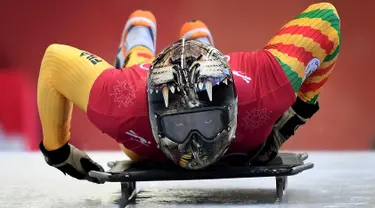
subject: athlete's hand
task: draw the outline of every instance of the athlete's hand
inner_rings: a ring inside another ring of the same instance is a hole
[[[63,172],[63,173],[80,180],[87,180],[96,183],[102,183],[96,179],[91,177],[87,174],[92,170],[100,171],[104,171],[102,167],[98,164],[89,158],[89,156],[84,152],[78,149],[72,145],[68,143],[56,150],[50,151],[46,150],[42,141],[39,146],[41,151],[43,154],[47,163],[51,166],[56,168]]]
[[[273,129],[269,136],[268,137],[265,144],[263,148],[259,153],[250,163],[254,165],[264,165],[266,164],[276,157],[278,153],[281,146],[285,141],[284,137],[281,136],[277,130]]]
[[[286,111],[283,114],[275,123],[272,131],[268,137],[265,145],[263,149],[257,157],[255,158],[254,163],[264,164],[270,161],[276,157],[282,145],[292,136],[293,136],[298,128],[306,123],[308,119],[312,117],[319,109],[319,103],[317,102],[314,104],[309,104],[304,102],[299,98],[297,98],[296,102]]]
[[[276,157],[281,147],[287,140],[289,138],[294,135],[299,126],[305,124],[306,120],[297,114],[293,108],[289,108],[276,122],[273,127],[272,131],[268,137],[264,147],[259,154],[253,161],[254,164],[263,165],[267,163]]]

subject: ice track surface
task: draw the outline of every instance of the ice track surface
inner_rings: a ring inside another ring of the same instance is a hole
[[[149,182],[138,183],[138,187],[142,188],[134,204],[127,207],[143,207],[147,208],[160,207],[282,207],[295,208],[299,207],[334,208],[375,208],[375,152],[309,152],[309,160],[315,164],[315,168],[290,177],[286,194],[281,202],[275,201],[275,181],[274,177],[268,178],[234,179],[224,180]],[[107,183],[99,185],[83,181],[79,181],[64,175],[57,170],[47,165],[40,153],[8,152],[0,152],[0,208],[15,208],[103,208],[118,207],[117,202],[120,197],[120,183]],[[106,168],[106,162],[110,160],[120,160],[125,158],[121,152],[87,152],[91,157]]]

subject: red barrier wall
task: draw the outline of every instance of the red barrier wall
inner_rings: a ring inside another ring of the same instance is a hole
[[[24,76],[15,70],[9,71],[12,69],[0,69],[1,73],[0,74],[0,128],[5,133],[7,141],[21,136],[24,140],[24,148],[32,150],[38,145],[37,142],[40,136],[38,132],[39,128],[37,114],[38,116],[36,98],[36,94],[33,88],[34,83],[32,83]]]
[[[178,38],[179,27],[188,19],[201,19],[206,22],[212,31],[216,45],[222,52],[255,50],[262,47],[282,25],[297,15],[311,3],[319,1],[301,0],[276,1],[270,0],[257,1],[245,0],[228,1],[220,0],[161,1],[105,1],[101,0],[59,1],[35,0],[37,1],[3,0],[0,4],[0,21],[2,28],[0,35],[0,67],[19,67],[23,68],[22,72],[36,85],[39,66],[45,48],[52,43],[60,43],[69,44],[97,54],[108,61],[113,62],[123,27],[129,14],[134,10],[139,8],[152,10],[157,18],[158,24],[158,49],[160,49]],[[336,1],[329,1],[335,4],[339,12],[342,22],[342,51],[340,55],[336,70],[326,85],[320,99],[322,108],[320,112],[305,126],[299,130],[295,138],[288,142],[285,148],[292,149],[368,149],[373,139],[375,129],[373,124],[375,95],[373,91],[374,76],[371,50],[375,45],[373,35],[375,31],[372,14],[375,2],[370,0],[352,1]],[[80,110],[75,110],[73,115],[72,142],[82,148],[101,149],[117,148],[115,142],[103,135],[90,124]]]

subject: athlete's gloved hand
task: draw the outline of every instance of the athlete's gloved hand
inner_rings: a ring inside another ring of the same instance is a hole
[[[254,160],[251,164],[264,164],[270,161],[276,157],[281,147],[290,137],[294,135],[296,131],[300,126],[305,124],[319,109],[319,103],[313,104],[309,104],[304,102],[298,97],[293,106],[288,109],[275,123],[272,131],[268,137],[265,145],[263,149],[260,153]]]
[[[89,158],[89,156],[84,152],[78,149],[71,144],[67,143],[63,146],[56,150],[48,151],[44,146],[42,141],[39,146],[41,151],[43,154],[46,161],[49,165],[58,169],[64,173],[70,175],[70,176],[80,180],[87,180],[96,183],[103,183],[94,178],[93,178],[88,175],[89,171],[93,170],[100,171],[104,171],[102,167],[98,164]]]

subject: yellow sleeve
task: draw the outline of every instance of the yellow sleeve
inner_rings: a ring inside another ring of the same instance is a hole
[[[54,150],[59,148],[68,142],[70,138],[70,124],[73,104],[86,112],[88,102],[89,94],[92,86],[97,77],[106,69],[112,66],[99,57],[86,51],[81,50],[70,46],[54,44],[49,46],[45,52],[41,65],[40,70],[37,89],[37,97],[38,109],[43,131],[43,144],[47,150]]]

